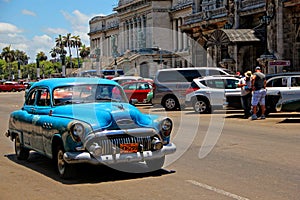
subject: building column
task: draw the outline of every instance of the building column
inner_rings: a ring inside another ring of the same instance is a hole
[[[182,43],[182,35],[183,35],[181,31],[180,26],[183,24],[181,23],[182,21],[181,17],[179,20],[178,18],[178,50],[181,51],[183,50]]]
[[[177,19],[173,19],[173,51],[176,52],[178,50],[177,45],[178,44],[177,39]]]
[[[133,19],[129,20],[129,32],[128,30],[129,34],[129,45],[128,49],[131,50],[132,49],[133,39],[132,33],[133,31],[132,32],[133,24],[132,20]]]

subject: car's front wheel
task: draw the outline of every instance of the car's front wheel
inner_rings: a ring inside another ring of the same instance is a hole
[[[29,156],[29,149],[25,148],[21,142],[20,137],[17,133],[16,135],[15,138],[14,142],[15,140],[15,150],[16,156],[18,160],[27,160]]]
[[[211,110],[210,105],[208,101],[209,100],[207,100],[203,98],[198,98],[194,100],[193,103],[193,107],[195,111],[195,112],[200,113],[211,113]]]
[[[168,97],[164,98],[163,103],[162,103],[164,108],[165,108],[166,111],[170,111],[175,110],[179,107],[179,104],[177,100],[174,96],[166,96]]]
[[[163,157],[155,159],[149,160],[146,161],[146,163],[150,171],[154,171],[158,170],[162,168],[165,160],[165,156],[163,156]]]
[[[71,178],[73,174],[73,166],[65,162],[64,158],[63,157],[65,152],[64,148],[60,145],[57,147],[56,156],[56,160],[57,170],[61,178],[66,179]]]

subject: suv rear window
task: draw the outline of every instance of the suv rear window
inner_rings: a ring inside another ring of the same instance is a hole
[[[227,74],[217,69],[200,69],[196,70],[190,69],[192,70],[179,70],[161,71],[159,74],[157,80],[160,82],[192,82],[193,80],[193,79],[205,76],[216,75],[225,75]]]
[[[159,82],[192,82],[193,79],[201,76],[200,72],[196,70],[180,70],[176,71],[171,70],[169,71],[162,71],[159,74],[158,78],[157,78]]]

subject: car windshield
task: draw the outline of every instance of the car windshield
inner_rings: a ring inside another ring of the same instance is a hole
[[[53,98],[54,106],[64,105],[69,104],[76,104],[96,102],[125,102],[127,103],[128,101],[123,91],[120,87],[115,85],[91,84],[86,84],[82,85],[76,85],[60,87],[54,89],[53,94]]]

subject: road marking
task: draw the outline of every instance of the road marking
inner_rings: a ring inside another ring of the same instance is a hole
[[[208,190],[213,191],[217,193],[225,196],[230,197],[234,199],[241,200],[251,200],[249,199],[244,197],[238,196],[240,195],[233,194],[229,192],[213,187],[206,184],[201,183],[194,180],[185,180],[188,182],[192,184],[203,188]]]

